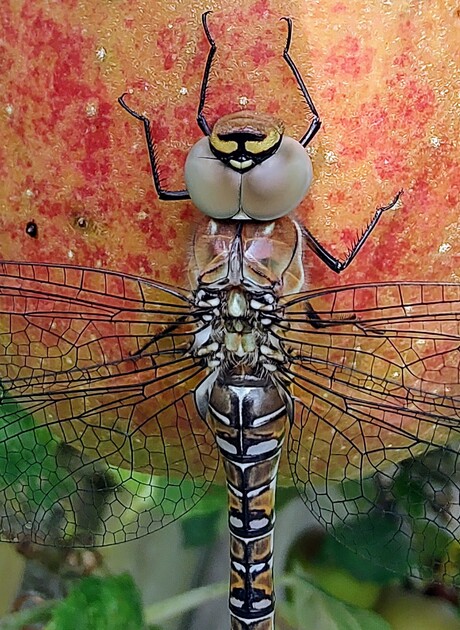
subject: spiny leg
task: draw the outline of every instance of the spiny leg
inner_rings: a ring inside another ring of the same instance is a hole
[[[137,350],[130,353],[130,357],[136,358],[142,356],[148,348],[155,344],[159,341],[171,335],[181,325],[186,322],[189,317],[188,315],[182,315],[177,318],[176,322],[169,324],[164,330],[159,333],[155,335],[144,344]]]
[[[318,313],[308,301],[306,304],[306,315],[309,322],[312,327],[317,330],[337,326],[347,325],[347,324],[355,326],[367,335],[368,334],[375,334],[380,335],[384,334],[384,331],[375,328],[367,325],[361,321],[355,313],[349,316],[341,316],[329,319],[325,319],[318,314]]]
[[[318,330],[334,326],[345,324],[355,324],[357,319],[355,314],[348,317],[344,317],[333,319],[323,319],[308,301],[305,305],[306,309],[306,314],[310,324],[312,327]]]
[[[204,31],[208,42],[209,42],[210,48],[206,62],[201,85],[197,119],[198,124],[203,133],[207,136],[211,135],[211,130],[204,115],[203,110],[205,105],[207,88],[212,64],[216,51],[216,44],[210,33],[207,21],[207,16],[213,12],[209,10],[202,14],[202,22]]]
[[[302,232],[306,238],[307,244],[310,248],[329,268],[337,273],[340,273],[349,266],[359,252],[370,235],[376,226],[383,213],[394,208],[398,202],[403,192],[399,191],[390,204],[377,209],[374,216],[348,253],[345,260],[341,261],[332,256],[325,248],[311,233],[308,229],[302,226]]]
[[[156,151],[152,138],[150,121],[145,115],[137,113],[128,106],[124,100],[127,94],[125,93],[117,99],[119,104],[132,116],[143,123],[146,140],[152,173],[154,183],[159,199],[164,200],[179,200],[190,199],[190,197],[187,190],[169,191],[162,187],[161,180],[157,164]]]
[[[307,131],[299,141],[305,148],[308,145],[319,130],[322,124],[317,110],[300,73],[290,55],[289,51],[292,39],[292,19],[288,17],[283,17],[282,20],[285,20],[288,26],[288,32],[285,47],[283,53],[283,57],[291,70],[295,78],[302,95],[304,98],[313,115],[313,118]]]

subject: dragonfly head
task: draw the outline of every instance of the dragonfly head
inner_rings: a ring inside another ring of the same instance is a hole
[[[222,220],[230,219],[243,220],[270,221],[286,215],[297,207],[305,195],[312,181],[312,168],[310,159],[302,145],[297,141],[285,135],[282,121],[272,116],[249,111],[241,111],[221,117],[215,124],[209,137],[202,138],[192,148],[187,157],[184,174],[187,190],[192,201],[199,210],[215,219]]]

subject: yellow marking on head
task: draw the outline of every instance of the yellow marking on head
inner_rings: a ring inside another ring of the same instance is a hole
[[[264,152],[268,150],[272,147],[279,142],[281,135],[277,129],[273,128],[263,140],[247,141],[245,144],[245,148],[249,153],[256,154]]]
[[[245,147],[249,153],[256,154],[264,152],[268,150],[279,142],[284,130],[284,125],[282,121],[272,116],[251,111],[237,112],[221,117],[214,125],[210,138],[210,143],[215,150],[224,154],[230,154],[238,149],[237,142],[233,139],[226,139],[225,136],[229,136],[233,134],[245,134],[254,136],[254,140],[246,140]]]
[[[230,154],[235,151],[238,147],[237,143],[233,141],[220,139],[220,138],[212,132],[210,139],[212,146],[219,152],[226,154]]]

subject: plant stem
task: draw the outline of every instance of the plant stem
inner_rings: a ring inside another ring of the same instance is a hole
[[[169,598],[147,607],[144,612],[146,624],[157,624],[174,617],[179,616],[209,601],[226,594],[228,591],[228,582],[202,586]]]
[[[57,602],[54,600],[49,600],[39,605],[6,615],[0,621],[0,630],[22,630],[23,627],[40,622],[44,622],[49,621],[51,610],[55,607]]]

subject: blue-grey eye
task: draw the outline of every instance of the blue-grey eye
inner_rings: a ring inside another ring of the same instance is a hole
[[[188,155],[185,166],[185,179],[187,190],[194,205],[202,212],[216,219],[252,219],[264,221],[271,220],[284,216],[296,208],[304,197],[311,183],[313,175],[311,161],[304,148],[299,142],[287,136],[283,136],[274,153],[257,163],[258,153],[253,153],[254,163],[251,168],[239,169],[219,157],[211,150],[209,138],[200,139],[192,148]],[[251,158],[251,154],[247,152],[241,162],[244,166]]]

